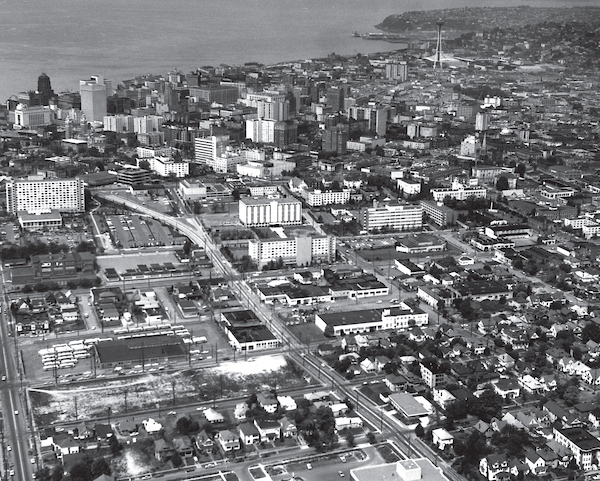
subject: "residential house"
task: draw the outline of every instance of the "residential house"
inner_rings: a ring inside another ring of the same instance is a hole
[[[199,451],[207,452],[211,451],[214,446],[214,442],[212,438],[205,430],[201,430],[195,437],[195,442],[197,447]]]
[[[480,460],[479,467],[479,472],[489,481],[497,481],[510,479],[510,472],[507,458],[505,454],[490,454]]]
[[[582,380],[591,385],[596,385],[594,386],[600,385],[600,369],[596,368],[592,369],[591,367],[590,369],[583,372],[581,378],[582,376]]]
[[[259,406],[263,408],[266,412],[271,414],[276,412],[278,406],[278,402],[276,397],[271,393],[257,393],[257,399]]]
[[[551,451],[556,454],[557,458],[557,467],[567,468],[573,458],[573,454],[571,450],[567,447],[563,445],[552,439],[552,440],[547,441],[546,445],[547,449]]]
[[[497,381],[492,383],[494,389],[498,395],[505,399],[513,399],[517,398],[520,394],[520,388],[519,383],[514,379],[510,379],[502,378]]]
[[[542,408],[543,412],[547,414],[549,419],[552,424],[557,421],[564,422],[569,418],[569,412],[554,401],[551,400],[546,402]]]
[[[272,442],[281,437],[281,427],[278,421],[264,420],[259,420],[254,419],[254,424],[260,434],[260,438],[261,442]]]
[[[515,360],[513,357],[506,353],[505,353],[497,357],[498,358],[496,364],[499,370],[504,371],[513,368],[515,364]]]
[[[81,451],[81,446],[79,441],[74,439],[71,434],[65,433],[59,433],[53,437],[52,444],[53,442],[53,448],[58,458],[61,458],[66,455],[78,453]]]
[[[155,458],[159,461],[164,461],[173,455],[174,449],[172,445],[165,439],[161,438],[154,441],[154,450]]]
[[[432,436],[433,444],[440,450],[445,450],[445,448],[453,446],[454,437],[444,428],[439,428],[432,430]]]
[[[525,461],[529,468],[531,473],[537,476],[543,476],[547,474],[547,468],[546,463],[543,457],[535,450],[530,448],[525,448]]]
[[[217,424],[222,423],[226,420],[225,419],[223,415],[212,408],[208,408],[203,411],[203,414],[207,421],[212,424]]]
[[[543,394],[547,389],[546,385],[539,380],[528,374],[519,376],[518,381],[519,385],[527,392],[531,394]]]
[[[480,420],[474,425],[473,429],[477,430],[487,438],[490,439],[494,432],[489,424],[481,420]]]
[[[287,438],[294,437],[298,434],[298,430],[295,422],[286,416],[285,416],[279,420],[281,428],[282,435]]]
[[[377,370],[377,366],[373,358],[366,358],[360,362],[360,366],[363,371],[367,373],[375,373]]]
[[[229,452],[233,450],[239,450],[241,446],[239,437],[231,431],[227,430],[221,430],[216,434],[215,439],[219,444],[220,448],[225,452]]]
[[[439,405],[442,409],[446,410],[449,405],[456,400],[455,396],[451,394],[448,390],[444,389],[433,389],[433,401]]]
[[[194,453],[193,444],[189,436],[185,436],[181,435],[182,436],[175,436],[173,439],[173,446],[176,452],[183,458],[188,458],[193,457]]]
[[[384,378],[384,382],[389,390],[393,392],[407,391],[406,390],[409,384],[408,379],[403,375],[399,374],[389,374]]]
[[[236,420],[245,420],[246,418],[246,414],[248,410],[248,405],[244,402],[236,404],[234,411],[234,416]]]
[[[77,426],[77,439],[84,440],[93,438],[95,434],[94,423],[88,423],[84,421]]]
[[[151,418],[147,419],[149,420],[143,420],[142,423],[143,427],[147,434],[152,435],[159,433],[163,428],[162,424],[158,422]]]
[[[116,430],[119,435],[124,436],[137,436],[139,431],[138,426],[134,421],[126,420],[118,421],[115,425]]]
[[[297,409],[297,404],[295,400],[290,396],[277,396],[277,400],[281,408],[286,411],[293,411]]]
[[[241,423],[238,427],[239,437],[243,445],[252,445],[257,444],[261,442],[261,437],[259,432],[255,425],[249,422],[244,422],[246,423]]]
[[[377,356],[374,361],[375,361],[377,372],[382,372],[385,366],[391,362],[391,360],[386,356]]]

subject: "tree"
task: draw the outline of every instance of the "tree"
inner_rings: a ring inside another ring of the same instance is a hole
[[[134,148],[138,146],[137,134],[133,133],[128,133],[126,138],[127,146],[130,148]]]
[[[179,467],[183,466],[184,462],[180,455],[176,452],[172,455],[171,460],[171,462],[175,468],[179,468]]]
[[[176,422],[176,428],[180,434],[184,435],[188,435],[194,432],[198,432],[199,427],[198,423],[189,417],[184,416],[179,418]]]
[[[503,399],[497,394],[492,386],[488,385],[478,398],[475,399],[470,402],[469,411],[473,414],[478,416],[484,421],[489,423],[493,417],[498,417],[503,405]]]
[[[145,160],[141,160],[138,165],[140,169],[149,170],[151,170],[149,161]]]
[[[69,472],[69,477],[71,481],[92,481],[93,479],[90,464],[85,458],[72,466]]]
[[[525,164],[521,163],[517,165],[515,169],[515,173],[521,176],[523,176],[524,175],[526,171],[526,167]]]
[[[94,479],[102,475],[111,475],[111,469],[109,464],[103,456],[94,460],[91,466],[91,472],[93,479]]]
[[[496,184],[496,189],[500,191],[508,190],[509,189],[509,185],[508,180],[505,176],[500,176],[497,181]]]
[[[425,433],[423,426],[422,427],[421,423],[418,423],[415,429],[415,435],[420,438],[424,438],[423,437]]]
[[[516,428],[515,426],[507,425],[500,431],[493,434],[491,441],[498,449],[497,452],[502,452],[511,457],[519,455],[524,452],[525,448],[531,445],[531,441],[529,436],[525,430]]]
[[[109,445],[111,452],[113,456],[116,456],[122,451],[123,447],[121,443],[117,440],[116,436],[111,436],[109,439]]]
[[[595,342],[600,343],[600,326],[594,322],[588,322],[583,328],[581,334],[583,343],[586,343],[589,339]]]
[[[354,447],[355,445],[355,438],[354,434],[350,431],[349,430],[346,434],[345,439],[348,447]]]

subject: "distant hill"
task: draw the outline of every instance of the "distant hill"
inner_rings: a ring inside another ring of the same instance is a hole
[[[386,17],[376,28],[388,32],[397,33],[436,30],[438,21],[444,22],[444,30],[448,31],[452,30],[465,32],[491,30],[498,28],[517,27],[537,24],[545,22],[580,22],[600,25],[600,7],[561,7],[557,8],[521,6],[519,7],[474,7],[421,11],[413,11]]]

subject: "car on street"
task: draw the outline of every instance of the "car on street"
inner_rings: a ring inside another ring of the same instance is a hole
[[[343,471],[338,471],[338,473],[340,477],[344,477],[345,475]]]
[[[2,381],[6,381],[6,375],[2,375]]]
[[[9,451],[9,453],[12,449],[13,448],[9,445],[6,446],[7,451]]]
[[[312,465],[311,463],[307,463],[307,465],[306,465],[308,470],[311,470],[312,469]]]
[[[18,409],[17,411],[16,409],[14,412],[15,415],[18,415],[19,413]]]

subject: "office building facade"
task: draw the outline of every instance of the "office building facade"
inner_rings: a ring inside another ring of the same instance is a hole
[[[6,185],[7,210],[13,214],[22,211],[30,213],[48,213],[54,210],[61,212],[85,212],[84,185],[82,179],[52,179],[50,180],[11,180]]]
[[[304,237],[252,240],[249,241],[249,254],[260,270],[271,261],[276,261],[281,258],[286,265],[293,265],[304,266],[319,262],[330,263],[335,259],[336,247],[335,236],[302,236]]]
[[[239,219],[244,225],[257,227],[275,225],[298,225],[302,223],[302,203],[295,199],[275,199],[271,200],[265,199],[259,199],[245,198],[239,200]]]
[[[107,114],[107,88],[103,83],[99,83],[94,80],[81,80],[80,83],[81,108],[88,122],[102,122]]]
[[[423,219],[423,210],[422,206],[413,204],[402,204],[398,205],[394,205],[376,206],[364,209],[362,214],[363,228],[368,231],[376,229],[387,228],[395,230],[408,230],[422,228]]]

